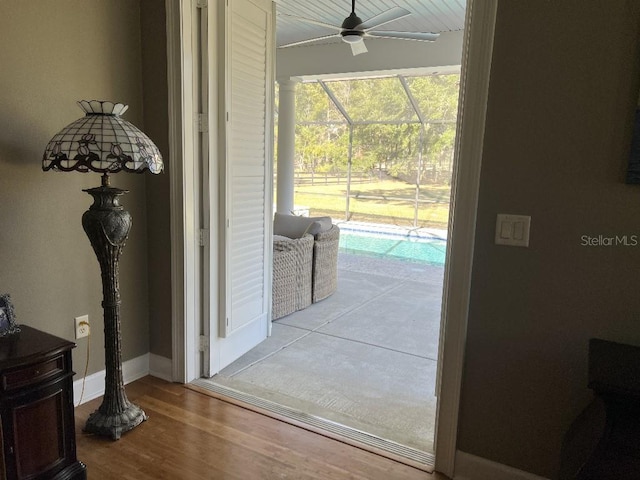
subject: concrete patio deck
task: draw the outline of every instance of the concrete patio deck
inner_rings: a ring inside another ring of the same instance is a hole
[[[443,267],[341,253],[339,257],[338,291],[330,297],[306,309],[282,318],[273,323],[273,335],[213,377],[211,382],[340,424],[407,447],[425,452],[433,452],[433,445],[436,399],[434,395],[443,279]]]

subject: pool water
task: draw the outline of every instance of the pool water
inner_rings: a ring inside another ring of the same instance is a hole
[[[362,233],[341,230],[339,244],[340,252],[400,260],[441,266],[445,264],[446,241],[438,238],[420,238],[396,235],[373,234],[368,232]]]

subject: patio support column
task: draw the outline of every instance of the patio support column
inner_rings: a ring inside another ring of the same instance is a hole
[[[295,106],[295,90],[297,79],[293,78],[278,79],[279,87],[278,133],[277,181],[277,212],[283,214],[288,214],[294,211],[294,169],[295,147],[295,127],[296,123]]]

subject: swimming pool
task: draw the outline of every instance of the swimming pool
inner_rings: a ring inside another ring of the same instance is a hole
[[[413,237],[406,235],[398,235],[379,233],[340,230],[339,252],[400,260],[404,261],[443,266],[445,261],[446,247],[446,240],[434,237]]]

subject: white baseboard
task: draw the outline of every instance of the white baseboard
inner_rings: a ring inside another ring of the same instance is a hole
[[[122,366],[124,383],[127,384],[145,376],[150,373],[149,362],[150,364],[150,354],[145,354],[133,359],[123,362]],[[84,388],[84,395],[82,395],[82,404],[103,395],[105,388],[105,370],[86,376]],[[79,405],[80,403],[83,384],[83,378],[73,381],[74,395],[74,405]]]
[[[172,360],[168,358],[150,353],[149,356],[149,374],[155,377],[171,382],[173,381],[172,374]]]
[[[455,457],[455,467],[454,480],[548,480],[548,479],[502,464],[458,450]]]

